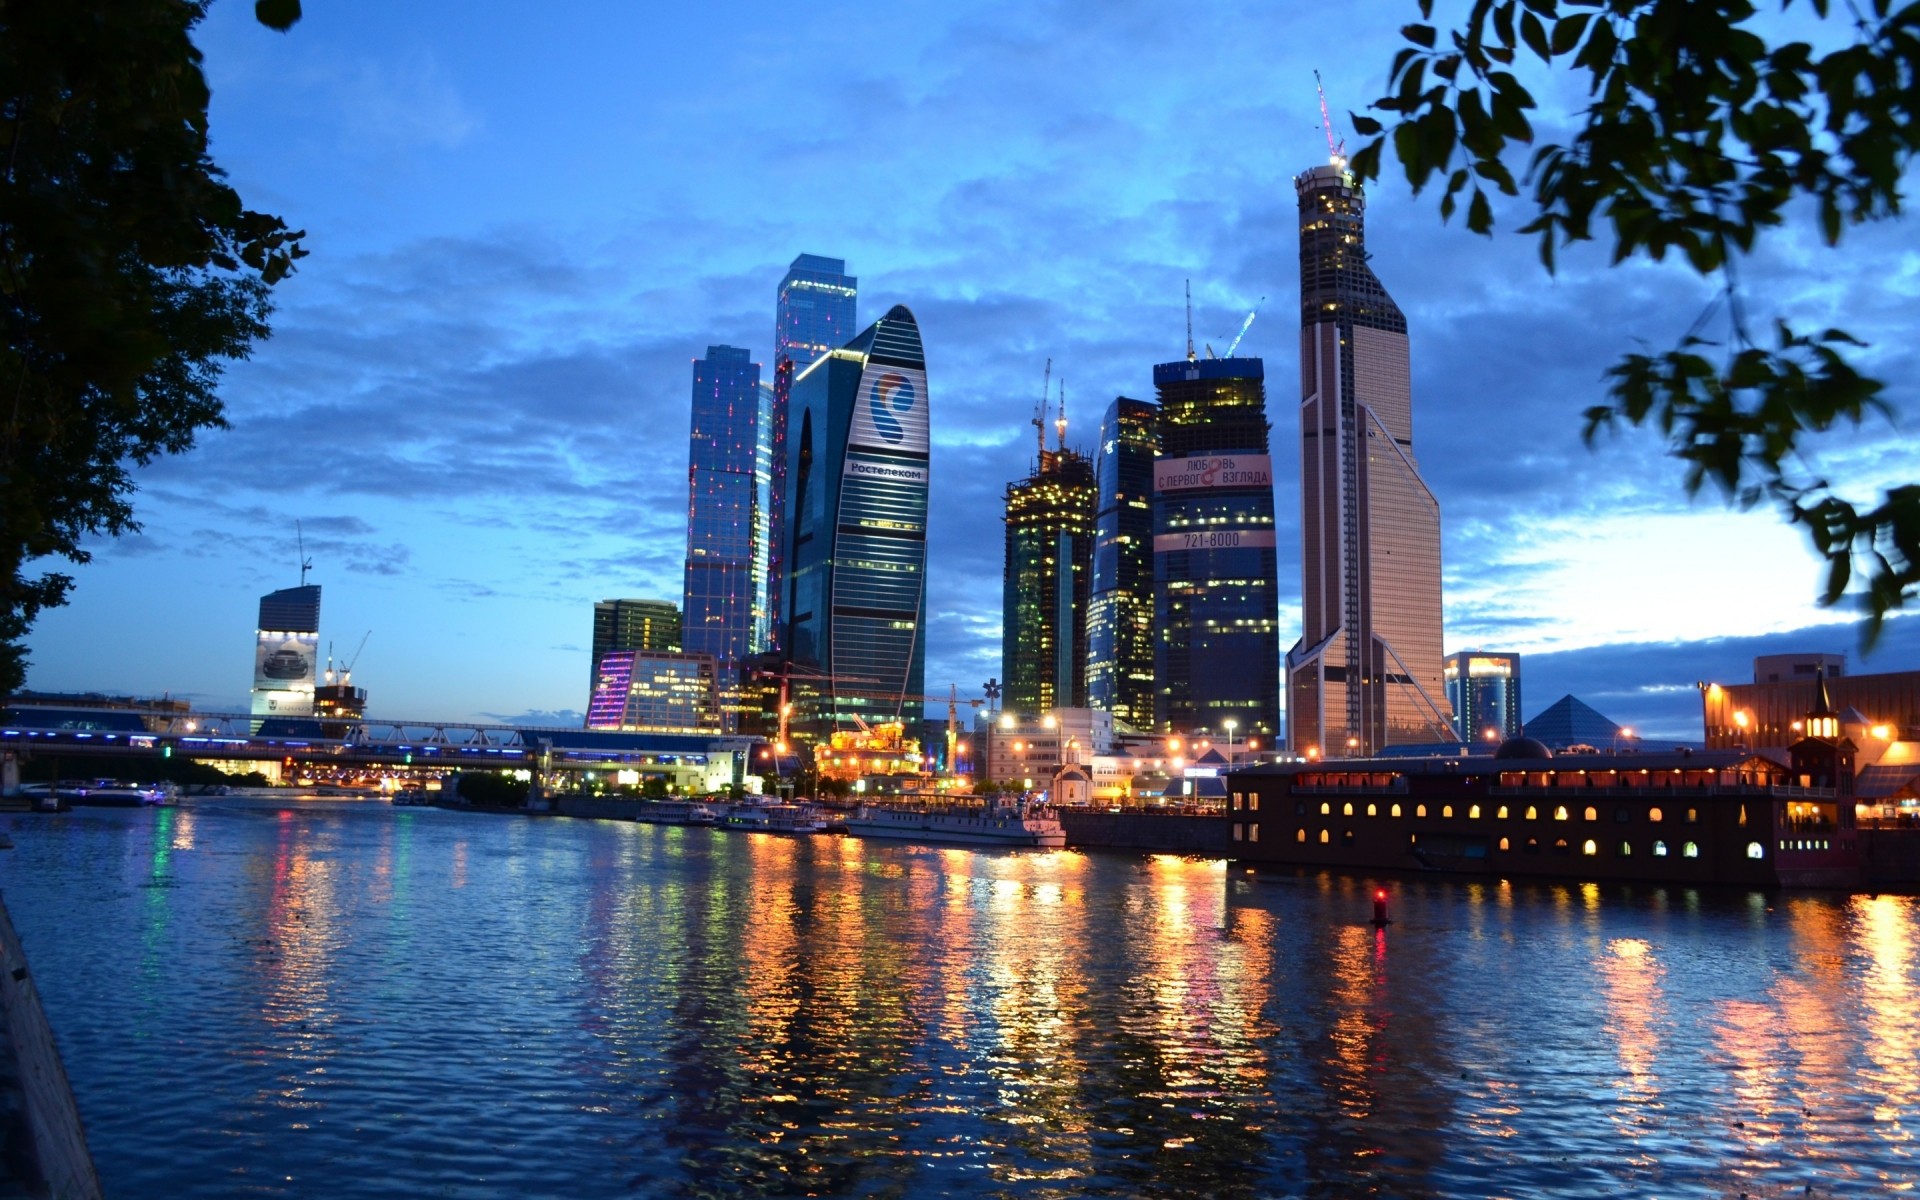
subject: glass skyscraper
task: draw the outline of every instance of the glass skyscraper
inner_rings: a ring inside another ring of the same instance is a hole
[[[774,375],[765,415],[770,466],[768,530],[769,559],[765,577],[765,606],[769,641],[760,649],[778,650],[788,620],[783,608],[787,592],[785,555],[790,542],[786,532],[787,467],[792,456],[787,445],[792,383],[820,358],[845,343],[857,326],[857,278],[845,274],[845,260],[802,253],[794,260],[778,288],[774,350]]]
[[[1371,753],[1389,744],[1447,741],[1455,734],[1442,681],[1442,612],[1439,504],[1420,476],[1413,454],[1409,350],[1406,320],[1369,266],[1364,240],[1364,195],[1356,179],[1339,167],[1321,165],[1298,176],[1301,279],[1302,638],[1287,655],[1289,740],[1294,753],[1333,756]]]
[[[763,556],[756,544],[757,429],[760,404],[759,367],[744,348],[709,346],[706,357],[693,363],[687,534],[682,615],[682,649],[713,656],[724,672],[753,651],[756,592],[755,562]]]
[[[1153,724],[1153,678],[1154,660],[1152,518],[1153,462],[1157,449],[1155,404],[1120,396],[1110,404],[1101,423],[1094,463],[1097,494],[1091,590],[1087,608],[1087,704],[1135,728],[1146,729]]]
[[[925,543],[929,472],[929,416],[925,363],[919,330],[908,308],[897,306],[844,347],[833,351],[795,378],[790,394],[786,510],[787,514],[784,655],[797,677],[814,678],[819,689],[795,718],[798,726],[821,736],[857,716],[866,721],[903,719],[918,711],[925,677]]]
[[[1275,525],[1262,361],[1256,357],[1176,361],[1155,366],[1154,380],[1159,402],[1158,454],[1154,461],[1152,515],[1156,644],[1154,726],[1159,732],[1273,737],[1279,730],[1279,692]]]
[[[1037,471],[1027,479],[1010,484],[1006,490],[1002,675],[1006,708],[1036,714],[1058,707],[1086,708],[1087,625],[1097,488],[1092,463],[1084,456],[1063,447],[1041,451]]]
[[[599,691],[602,659],[610,652],[628,650],[680,651],[682,623],[680,609],[669,601],[645,599],[611,599],[595,602],[590,659],[589,699]]]
[[[1516,654],[1469,651],[1446,656],[1443,671],[1446,694],[1454,715],[1454,730],[1463,743],[1496,743],[1522,735],[1520,656]]]

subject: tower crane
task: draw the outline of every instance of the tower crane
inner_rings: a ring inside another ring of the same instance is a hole
[[[1046,404],[1051,387],[1051,358],[1047,357],[1043,380],[1043,391],[1031,422],[1036,430],[1037,449],[1041,457],[1036,463],[1036,468],[1043,464],[1045,459],[1045,450],[1044,433]]]
[[[346,663],[342,669],[340,682],[344,685],[350,683],[351,675],[358,658],[363,651],[372,631],[368,630],[364,634],[353,655]]]
[[[1262,296],[1253,309],[1248,315],[1240,328],[1239,332],[1228,346],[1225,357],[1232,358],[1238,346],[1254,321],[1260,308],[1264,303],[1265,296]]]
[[[1055,447],[1059,451],[1064,451],[1064,440],[1067,427],[1067,421],[1065,405],[1064,377],[1058,384],[1059,404],[1058,415],[1055,422],[1057,442]]]
[[[1344,138],[1336,142],[1325,98],[1323,85],[1319,71],[1315,69],[1316,88],[1318,93],[1320,109],[1329,150],[1329,163],[1338,169],[1344,169],[1347,161],[1344,152]]]

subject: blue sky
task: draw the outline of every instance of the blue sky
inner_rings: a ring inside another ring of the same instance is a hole
[[[213,92],[214,154],[248,202],[307,230],[311,256],[276,293],[275,336],[225,377],[230,429],[140,474],[142,533],[96,546],[69,607],[43,615],[31,638],[30,688],[184,695],[211,709],[245,706],[257,596],[297,582],[296,520],[324,592],[322,641],[345,659],[367,634],[355,673],[379,716],[571,720],[583,708],[592,602],[603,597],[680,595],[691,361],[721,342],[770,361],[775,286],[796,253],[842,257],[860,281],[862,325],[904,302],[922,324],[934,421],[927,686],[969,695],[998,673],[1002,487],[1031,468],[1031,418],[1047,358],[1066,383],[1071,445],[1090,447],[1099,414],[1115,394],[1151,397],[1151,366],[1184,352],[1183,281],[1193,281],[1195,337],[1221,347],[1265,296],[1240,352],[1266,358],[1281,524],[1282,643],[1298,635],[1295,174],[1326,158],[1312,72],[1320,70],[1337,120],[1379,94],[1411,4],[1180,7],[1115,0],[1029,4],[386,4],[316,1],[289,35],[262,29],[246,3],[220,0],[198,34]],[[1529,239],[1470,236],[1393,176],[1371,191],[1368,236],[1375,269],[1408,315],[1413,346],[1415,453],[1443,506],[1447,647],[1522,651],[1528,716],[1570,691],[1646,732],[1698,737],[1696,679],[1747,680],[1752,654],[1793,648],[1849,652],[1854,671],[1912,668],[1920,636],[1899,620],[1866,660],[1845,614],[1817,608],[1818,563],[1771,511],[1730,512],[1711,494],[1690,505],[1650,433],[1584,448],[1579,419],[1618,353],[1672,345],[1709,301],[1713,287],[1681,270],[1573,252],[1556,278],[1543,275]],[[1909,224],[1869,226],[1829,253],[1804,222],[1781,231],[1743,269],[1758,309],[1809,327],[1840,324],[1873,344],[1864,359],[1909,412],[1919,371],[1910,334],[1920,263]],[[1900,429],[1879,424],[1820,442],[1806,469],[1867,490],[1912,474]]]

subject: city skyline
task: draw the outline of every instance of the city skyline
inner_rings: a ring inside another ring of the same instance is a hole
[[[1324,159],[1310,69],[1322,67],[1336,114],[1378,95],[1407,6],[1348,31],[1333,14],[1224,10],[1199,16],[1005,9],[962,17],[910,4],[865,27],[897,51],[822,81],[805,68],[852,10],[824,10],[816,31],[740,19],[743,65],[721,90],[688,60],[638,74],[602,57],[621,44],[731,39],[736,22],[679,12],[627,31],[612,12],[461,22],[346,3],[312,13],[285,38],[259,29],[243,6],[214,6],[200,37],[213,90],[214,154],[247,199],[309,229],[314,254],[277,293],[276,336],[226,376],[232,430],[140,473],[142,535],[96,544],[69,607],[44,614],[30,638],[29,688],[184,694],[210,707],[246,704],[245,630],[259,594],[297,582],[296,520],[329,600],[321,651],[373,637],[356,673],[376,713],[512,718],[580,712],[581,610],[603,596],[676,596],[685,542],[686,367],[709,344],[744,346],[768,373],[767,300],[796,253],[832,253],[858,269],[872,312],[909,301],[922,324],[943,410],[934,428],[927,690],[975,693],[999,662],[997,493],[1021,473],[1044,359],[1073,380],[1072,448],[1087,452],[1098,414],[1115,395],[1139,395],[1182,342],[1181,283],[1194,279],[1196,336],[1219,347],[1267,297],[1241,348],[1284,378],[1294,369],[1292,177]],[[1816,621],[1817,568],[1801,537],[1767,509],[1742,515],[1680,498],[1681,469],[1639,434],[1589,452],[1578,444],[1579,409],[1600,399],[1600,374],[1619,352],[1677,341],[1712,295],[1683,269],[1638,264],[1616,270],[1578,252],[1549,280],[1524,237],[1474,238],[1406,195],[1393,170],[1368,196],[1378,271],[1416,324],[1411,366],[1422,419],[1420,467],[1445,508],[1445,652],[1481,647],[1525,653],[1535,709],[1572,690],[1613,718],[1643,726],[1639,708],[1684,725],[1703,674],[1738,681],[1761,648],[1845,651],[1855,671],[1901,669],[1920,639],[1895,620],[1884,653],[1862,660],[1850,628],[1786,635]],[[1800,325],[1840,324],[1874,344],[1865,363],[1910,407],[1913,350],[1896,335],[1916,258],[1897,224],[1864,228],[1831,258],[1791,231],[1745,269]],[[1283,499],[1297,484],[1286,406],[1274,402],[1282,645],[1299,630],[1298,529]],[[1819,450],[1819,470],[1867,487],[1900,470],[1898,434],[1876,426]],[[1197,136],[1239,149],[1157,173]],[[736,187],[742,161],[763,154],[766,186]],[[1344,47],[1338,62],[1313,63],[1313,45]]]

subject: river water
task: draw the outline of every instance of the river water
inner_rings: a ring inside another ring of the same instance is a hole
[[[1371,880],[1229,873],[1224,863],[1069,852],[987,852],[394,807],[375,802],[223,797],[168,808],[12,816],[0,883],[57,1033],[109,1197],[880,1196],[1081,1197],[1785,1197],[1907,1194],[1920,1185],[1920,904],[1909,898],[1392,880],[1392,926],[1371,928]]]

